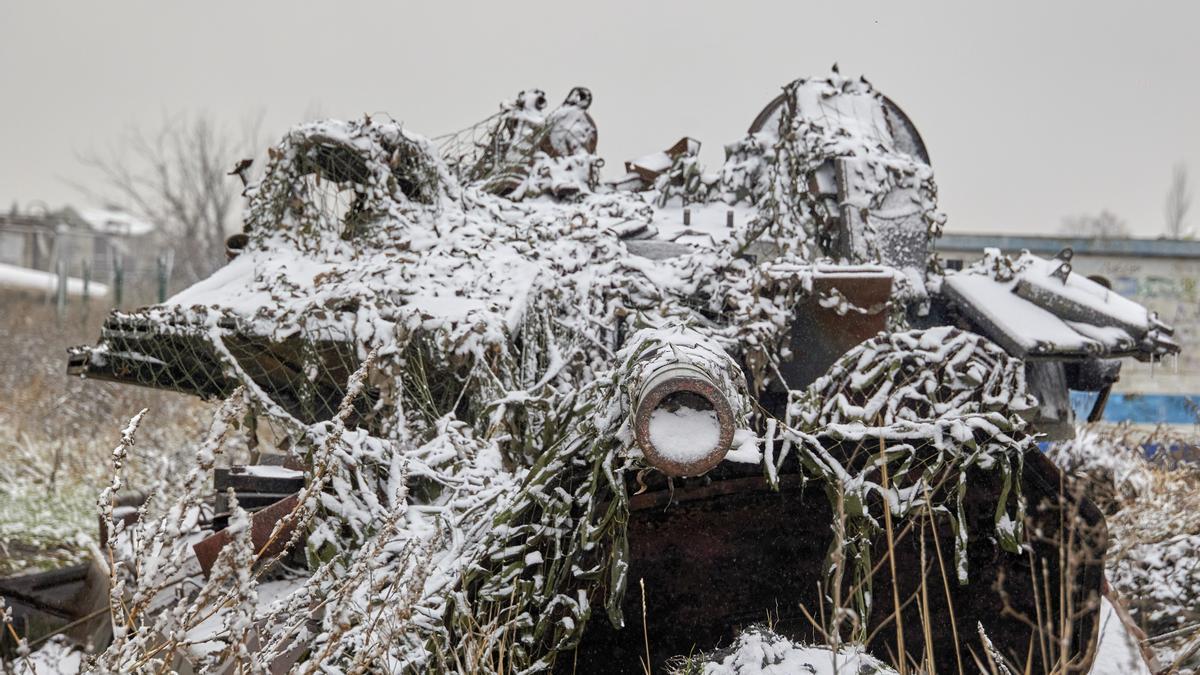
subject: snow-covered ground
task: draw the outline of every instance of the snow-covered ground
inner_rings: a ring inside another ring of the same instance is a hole
[[[0,289],[45,293],[55,293],[59,283],[59,277],[52,273],[8,264],[0,262]],[[85,280],[77,277],[67,277],[66,294],[72,297],[83,296],[85,291]],[[102,298],[108,296],[109,290],[107,285],[91,281],[86,284],[87,294],[93,298]]]
[[[854,645],[845,645],[836,650],[826,647],[798,644],[764,627],[753,627],[742,633],[733,644],[726,648],[702,656],[679,659],[673,672],[677,675],[895,675],[895,671]]]
[[[1137,643],[1137,639],[1124,624],[1110,600],[1103,598],[1102,602],[1101,625],[1095,660],[1090,675],[1150,675],[1151,671]]]
[[[77,675],[86,672],[86,660],[84,652],[65,638],[57,636],[48,640],[39,648],[31,653],[27,659],[19,659],[13,662],[14,670],[20,675]]]

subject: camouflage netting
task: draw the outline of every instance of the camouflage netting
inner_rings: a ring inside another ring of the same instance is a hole
[[[542,117],[535,99],[517,101],[488,123],[490,141],[470,152],[451,142],[448,165],[430,143],[389,121],[323,122],[298,126],[272,151],[263,182],[250,188],[245,245],[225,268],[165,303],[109,319],[101,346],[72,356],[90,374],[225,400],[191,473],[144,507],[137,525],[113,528],[115,639],[98,663],[110,671],[157,669],[185,658],[200,666],[260,669],[286,656],[299,672],[543,670],[578,640],[599,606],[616,626],[626,585],[626,473],[648,470],[628,428],[629,391],[646,348],[696,344],[727,359],[713,376],[747,381],[747,399],[735,401],[746,429],[739,439],[772,480],[782,471],[802,472],[851,508],[848,541],[857,553],[843,567],[870,565],[865,549],[852,546],[879,524],[865,497],[880,494],[898,518],[923,503],[955,519],[967,466],[994,468],[1011,477],[1030,443],[1016,414],[1029,404],[1019,364],[980,337],[958,331],[904,332],[874,340],[850,353],[807,393],[793,392],[787,420],[774,419],[749,404],[770,386],[785,387],[778,375],[797,304],[811,293],[815,261],[832,250],[824,238],[833,216],[804,189],[831,157],[855,158],[878,197],[858,206],[869,211],[895,186],[916,191],[921,222],[936,234],[939,223],[930,168],[831,116],[823,126],[793,114],[797,104],[830,88],[878,98],[864,81],[835,78],[789,85],[776,128],[757,132],[733,150],[718,192],[710,186],[702,198],[755,206],[754,214],[709,247],[660,261],[631,256],[620,234],[632,224],[652,226],[660,194],[605,191],[594,178],[594,146],[555,132],[554,118],[581,124],[582,109]],[[289,453],[305,470],[298,508],[275,530],[305,543],[307,569],[270,582],[257,577],[264,555],[251,547],[245,514],[234,506],[228,545],[208,581],[194,579],[189,537],[202,517],[213,466],[235,436]],[[1009,547],[1020,542],[1021,503],[1014,487],[997,507],[996,530]],[[895,267],[893,276],[909,301],[925,298],[922,270]],[[833,443],[858,443],[881,461],[842,464],[827,449]],[[848,263],[877,260],[870,251],[854,251]],[[902,310],[893,314],[893,330],[904,330]],[[876,475],[886,463],[892,483]]]
[[[967,533],[964,502],[968,488],[967,472],[973,468],[999,472],[1003,486],[995,508],[995,537],[1007,551],[1018,552],[1024,540],[1025,506],[1019,481],[1024,454],[1037,448],[1021,415],[1037,403],[1026,389],[1023,364],[981,336],[943,326],[927,330],[882,334],[851,350],[805,392],[794,392],[780,457],[771,468],[773,476],[783,470],[783,461],[794,443],[801,466],[810,475],[820,476],[832,502],[849,516],[835,527],[848,552],[843,570],[850,573],[861,595],[853,599],[860,617],[869,614],[871,570],[870,537],[883,527],[883,518],[869,509],[870,496],[878,496],[898,519],[925,508],[928,513],[948,519],[955,533],[954,567],[959,583],[967,583]]]
[[[520,199],[545,195],[570,197],[583,192],[591,192],[597,187],[603,160],[595,155],[597,136],[595,123],[586,111],[591,101],[591,93],[586,88],[576,87],[569,94],[563,105],[546,114],[546,94],[538,89],[522,91],[513,101],[502,103],[500,112],[464,130],[435,139],[447,164],[461,183],[474,185],[482,191]]]
[[[761,213],[757,228],[786,241],[801,242],[810,256],[844,256],[860,260],[881,260],[905,271],[907,283],[899,294],[924,298],[925,246],[916,246],[916,241],[930,241],[939,237],[946,217],[937,210],[937,192],[930,166],[913,150],[896,141],[900,136],[891,132],[888,114],[891,104],[872,106],[881,97],[866,80],[836,77],[825,80],[797,80],[786,86],[776,105],[767,107],[765,120],[744,139],[728,146],[721,178],[722,194],[727,201],[753,203]],[[855,188],[831,192],[823,186],[832,185],[839,170]],[[911,219],[921,233],[902,232],[895,226]],[[892,252],[892,242],[920,250]],[[859,230],[845,241],[845,231]]]

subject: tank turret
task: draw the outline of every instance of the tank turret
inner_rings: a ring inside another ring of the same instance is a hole
[[[227,536],[204,531],[205,589],[220,589],[223,546],[257,547],[303,559],[294,598],[323,597],[323,613],[251,614],[241,623],[269,635],[339,635],[338,644],[361,644],[371,626],[401,626],[374,657],[426,671],[447,655],[493,655],[516,671],[641,672],[682,654],[730,643],[738,630],[771,616],[776,631],[795,640],[856,640],[882,660],[931,663],[945,673],[984,652],[1025,664],[1034,645],[1053,644],[1060,672],[1085,672],[1095,651],[1106,537],[1103,518],[1087,500],[1061,491],[1061,474],[1037,451],[1037,434],[1064,421],[1048,413],[1067,386],[1112,384],[1113,358],[1156,359],[1178,350],[1167,327],[1139,305],[1072,275],[1066,253],[1057,260],[993,254],[969,270],[942,270],[935,245],[944,223],[928,151],[908,116],[865,80],[834,75],[789,82],[727,151],[720,170],[705,170],[691,138],[627,164],[627,176],[602,181],[589,90],[577,88],[550,114],[541,90],[527,90],[477,126],[430,141],[384,118],[301,124],[270,150],[263,180],[247,187],[248,211],[227,266],[163,303],[108,317],[97,345],[71,351],[69,373],[225,399],[260,456],[284,455],[296,493],[267,505]],[[400,614],[369,622],[354,602],[381,593],[374,585],[327,587],[347,569],[369,569],[387,582]],[[272,642],[277,654],[318,669],[337,649],[290,650]],[[154,630],[183,636],[182,608]],[[653,644],[644,646],[634,616],[643,616]],[[238,544],[242,529],[259,538]]]

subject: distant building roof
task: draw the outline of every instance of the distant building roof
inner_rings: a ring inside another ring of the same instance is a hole
[[[139,236],[151,233],[156,229],[154,225],[138,218],[125,211],[112,208],[78,210],[78,215],[86,222],[93,231],[109,234],[132,236]]]
[[[139,237],[153,233],[157,228],[153,223],[145,221],[126,211],[112,207],[105,207],[79,210],[68,206],[57,211],[43,210],[27,213],[13,212],[0,214],[0,226],[9,231],[42,232],[68,232],[76,236],[92,233],[118,236]]]
[[[933,243],[933,248],[938,251],[963,251],[980,252],[985,248],[998,248],[1005,252],[1025,250],[1038,254],[1052,255],[1069,246],[1077,254],[1114,256],[1147,257],[1200,258],[1200,240],[1112,238],[1108,239],[1052,236],[973,234],[945,234]]]

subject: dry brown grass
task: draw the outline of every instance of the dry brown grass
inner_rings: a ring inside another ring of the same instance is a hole
[[[108,307],[97,303],[87,309],[75,303],[60,321],[53,305],[40,298],[0,293],[0,572],[2,576],[30,568],[46,568],[72,562],[80,557],[79,535],[95,537],[96,526],[95,497],[109,480],[111,452],[120,435],[121,422],[143,408],[149,408],[145,430],[139,441],[132,489],[147,489],[192,437],[197,424],[208,418],[207,405],[192,397],[129,386],[67,377],[66,372],[66,348],[95,342]]]
[[[1145,457],[1148,446],[1184,448],[1200,441],[1193,431],[1167,428],[1147,429],[1125,425],[1086,427],[1076,441],[1059,445],[1051,455],[1080,481],[1087,494],[1107,511],[1107,524],[1111,542],[1106,558],[1107,577],[1112,587],[1148,639],[1148,645],[1163,668],[1176,664],[1184,674],[1200,670],[1200,544],[1200,466],[1194,453],[1189,461],[1180,461],[1179,453],[1147,462]]]

